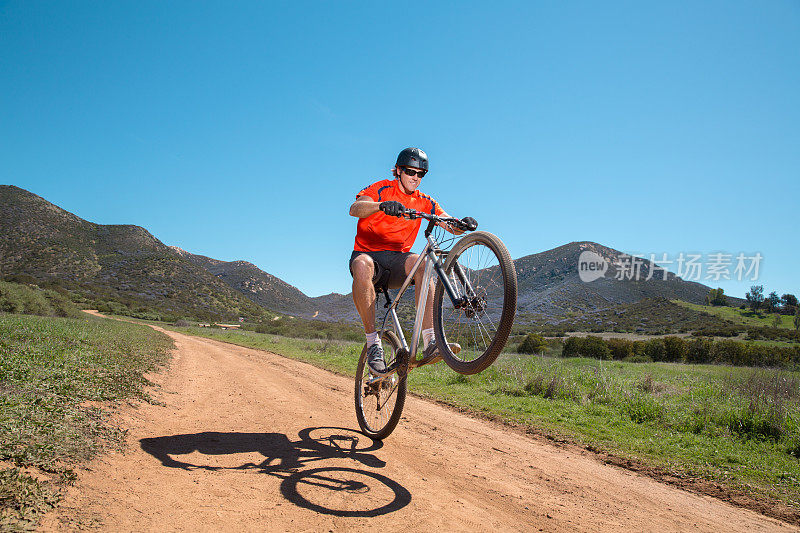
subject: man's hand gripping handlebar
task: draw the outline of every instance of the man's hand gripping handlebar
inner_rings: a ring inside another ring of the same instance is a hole
[[[397,217],[402,217],[405,212],[406,214],[407,208],[403,204],[397,201],[384,201],[379,204],[379,209],[387,215]]]
[[[404,208],[404,213],[398,216],[401,216],[411,219],[422,218],[435,223],[442,223],[447,224],[461,231],[473,231],[477,229],[478,225],[477,221],[471,217],[465,217],[459,220],[460,219],[449,217],[442,217],[427,213],[406,208]]]

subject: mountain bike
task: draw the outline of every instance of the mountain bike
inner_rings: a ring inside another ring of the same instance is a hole
[[[367,344],[363,348],[357,367],[355,383],[355,405],[358,422],[362,431],[371,438],[382,439],[388,436],[398,424],[406,399],[408,371],[426,364],[417,354],[426,302],[432,276],[437,275],[433,301],[434,328],[437,345],[444,362],[454,371],[466,375],[480,373],[494,362],[507,342],[515,316],[517,295],[517,278],[512,259],[506,247],[496,235],[465,226],[460,220],[412,210],[408,210],[403,216],[410,219],[422,218],[429,222],[424,233],[427,244],[393,300],[390,296],[386,284],[376,287],[386,298],[386,312],[379,332],[388,368],[387,375],[379,377],[371,375],[367,363]],[[415,274],[424,263],[424,276],[410,342],[406,341],[396,310],[403,294],[413,282]],[[436,238],[432,234],[441,222],[465,231],[472,231],[461,237]],[[446,241],[453,245],[449,251],[441,247]]]

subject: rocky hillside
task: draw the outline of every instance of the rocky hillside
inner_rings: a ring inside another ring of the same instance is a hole
[[[617,305],[637,302],[649,298],[678,299],[694,303],[703,303],[710,288],[700,283],[684,281],[668,271],[666,280],[663,280],[663,271],[657,268],[653,271],[652,279],[645,281],[653,266],[648,260],[642,260],[640,281],[615,279],[622,252],[593,242],[574,242],[543,252],[523,257],[515,260],[519,286],[518,309],[521,317],[533,317],[540,320],[563,316],[568,313],[590,313]],[[579,256],[586,251],[593,252],[604,259],[610,266],[603,277],[586,283],[580,279],[578,268]]]
[[[23,189],[3,184],[0,188],[0,276],[19,274],[30,275],[38,280],[54,282],[93,301],[114,301],[178,315],[185,314],[201,317],[263,316],[264,310],[224,283],[205,269],[183,258],[138,225],[101,225],[86,221]]]
[[[259,305],[271,310],[287,314],[329,321],[350,320],[357,318],[350,296],[335,293],[315,298],[308,297],[297,288],[262,270],[253,264],[246,261],[235,261],[227,262],[188,252],[177,247],[170,248],[180,256],[205,269],[235,290],[243,294]]]

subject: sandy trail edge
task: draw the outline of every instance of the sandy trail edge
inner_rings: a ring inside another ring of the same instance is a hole
[[[459,414],[430,402],[409,397],[400,426],[383,445],[356,433],[351,380],[275,354],[162,330],[176,341],[176,348],[169,370],[149,377],[159,386],[152,395],[165,405],[138,404],[114,410],[115,422],[129,430],[126,452],[106,455],[88,464],[56,510],[44,519],[41,531],[57,531],[84,528],[118,531],[244,530],[249,531],[391,530],[618,531],[800,531],[793,526],[706,496],[692,494],[629,471],[600,463],[592,454],[560,448],[520,434],[497,424]]]

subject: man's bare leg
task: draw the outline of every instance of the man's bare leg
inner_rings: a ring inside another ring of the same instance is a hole
[[[387,369],[381,343],[375,328],[375,311],[376,293],[372,280],[375,266],[371,257],[365,254],[356,257],[352,264],[353,280],[353,299],[364,326],[367,345],[367,362],[371,374],[378,376],[386,375]]]
[[[374,263],[371,257],[365,254],[356,257],[352,264],[353,278],[352,293],[354,302],[363,324],[366,335],[375,332],[375,311],[376,293],[372,280],[374,272]]]

